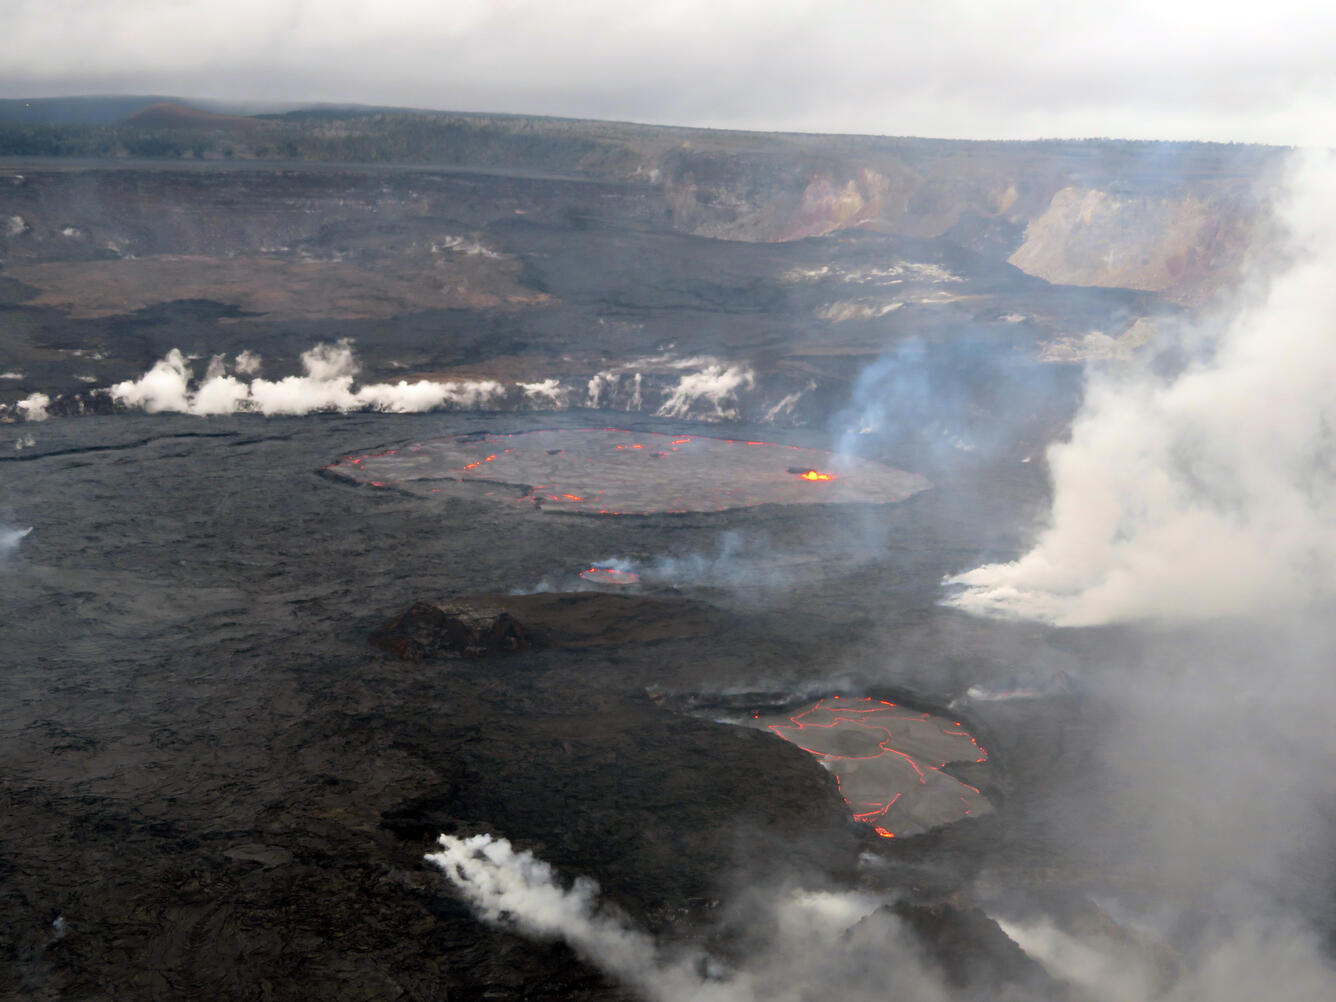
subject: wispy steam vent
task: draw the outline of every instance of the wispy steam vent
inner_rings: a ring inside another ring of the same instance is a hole
[[[316,345],[300,356],[303,373],[274,380],[261,378],[262,358],[246,349],[231,358],[214,354],[201,375],[185,352],[173,348],[141,377],[116,383],[108,388],[115,405],[155,413],[181,413],[203,416],[243,413],[273,415],[365,411],[417,413],[439,410],[561,410],[578,407],[654,413],[659,416],[709,422],[734,421],[748,415],[763,421],[793,423],[796,404],[816,384],[810,381],[805,390],[789,390],[777,399],[761,385],[751,367],[706,356],[679,357],[668,355],[645,357],[566,382],[562,378],[531,371],[525,379],[514,373],[505,380],[467,376],[450,379],[439,374],[390,382],[358,380],[363,371],[349,338]],[[391,361],[390,367],[404,368],[404,364]]]
[[[544,939],[560,940],[617,979],[635,987],[652,999],[716,999],[723,1002],[731,997],[722,985],[708,985],[694,957],[672,959],[645,933],[633,927],[629,920],[600,902],[598,885],[582,877],[566,888],[560,885],[551,867],[526,851],[516,852],[508,840],[485,834],[468,838],[440,835],[439,849],[424,858],[440,868],[484,921],[509,925],[526,934]]]
[[[715,422],[738,420],[741,416],[743,394],[758,388],[756,372],[746,363],[724,361],[709,355],[685,357],[664,354],[640,358],[598,371],[586,381],[586,406],[638,411],[646,409],[647,393],[651,402],[648,406],[659,416]],[[783,400],[769,408],[765,420],[774,420],[777,415],[790,413],[797,396],[791,401]]]
[[[3,560],[18,548],[22,540],[32,532],[32,528],[28,527],[20,529],[0,526],[0,560]]]
[[[684,375],[657,411],[659,416],[681,418],[690,416],[704,404],[710,408],[705,417],[717,420],[735,420],[738,416],[737,408],[738,394],[741,390],[751,388],[755,382],[754,372],[748,367],[740,365],[712,364],[697,372]]]
[[[719,511],[765,504],[887,503],[900,501],[931,486],[923,477],[868,460],[794,446],[693,436],[627,432],[611,428],[460,437],[417,443],[380,453],[346,458],[328,466],[329,472],[363,483],[432,494],[465,489],[504,501],[581,514],[622,515],[662,512]]]

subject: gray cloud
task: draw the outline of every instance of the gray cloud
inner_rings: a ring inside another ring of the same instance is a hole
[[[447,5],[414,0],[374,3],[365,0],[193,2],[10,0],[0,47],[0,91],[19,95],[140,92],[284,101],[330,100],[448,109],[535,113],[727,127],[995,138],[1092,135],[1336,144],[1336,64],[1328,58],[1336,39],[1336,11],[1300,0],[1261,4],[1136,2],[1118,5],[948,0],[931,4],[739,0],[724,4],[698,0],[633,6],[601,0],[549,4],[522,0],[457,0]]]

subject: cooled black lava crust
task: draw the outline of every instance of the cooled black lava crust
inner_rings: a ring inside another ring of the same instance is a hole
[[[522,415],[198,419],[115,415],[29,425],[37,444],[0,459],[6,486],[0,522],[34,528],[0,570],[6,624],[0,702],[5,768],[0,830],[1,995],[29,998],[92,998],[113,983],[123,998],[473,998],[485,985],[536,999],[622,996],[566,950],[479,925],[420,858],[437,832],[493,832],[532,850],[565,873],[590,875],[641,923],[665,931],[699,919],[738,876],[759,868],[845,881],[873,836],[852,822],[831,777],[807,753],[771,735],[681,713],[663,694],[803,686],[840,669],[847,677],[883,678],[942,697],[1012,668],[1018,645],[1033,659],[1051,655],[1040,632],[968,620],[934,605],[941,576],[1018,545],[1005,529],[1043,501],[1042,477],[1028,466],[931,476],[939,487],[892,506],[766,506],[727,513],[616,519],[564,518],[455,497],[445,504],[316,475],[329,458],[435,436],[533,427]],[[715,551],[723,530],[742,532],[757,552],[802,552],[804,573],[763,603],[708,588],[660,591],[655,608],[679,601],[687,625],[663,631],[629,613],[616,642],[445,662],[397,660],[366,642],[377,624],[420,599],[521,589],[578,572],[609,552],[648,556]],[[1059,754],[1061,721],[981,734],[1012,787]],[[935,846],[936,881],[956,879],[988,854],[1012,853],[1003,820],[970,822]],[[640,430],[698,433],[696,426],[644,421]],[[908,841],[898,864],[915,866]]]

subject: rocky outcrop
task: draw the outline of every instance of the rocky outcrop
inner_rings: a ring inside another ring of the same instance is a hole
[[[1100,143],[1000,144],[789,136],[792,145],[808,144],[787,154],[695,149],[689,142],[662,155],[658,171],[674,226],[695,234],[736,240],[785,241],[857,228],[917,238],[945,237],[982,254],[1004,257],[1021,270],[1054,283],[1155,291],[1187,306],[1203,302],[1236,280],[1244,257],[1269,210],[1262,195],[1281,151],[1199,145]]]
[[[1055,194],[1046,210],[1029,222],[1022,245],[1008,258],[1010,263],[1031,274],[1057,284],[1130,288],[1163,293],[1185,305],[1202,302],[1218,289],[1236,280],[1257,223],[1257,207],[1238,197],[1192,193],[1169,197],[1128,196],[1097,188],[1065,187]]]
[[[494,654],[516,653],[543,644],[541,636],[528,630],[508,612],[482,604],[460,603],[444,606],[420,601],[398,616],[389,620],[370,635],[372,644],[405,660],[478,657]]]
[[[371,644],[405,660],[434,660],[482,657],[550,647],[575,649],[617,644],[642,644],[687,639],[727,631],[735,633],[744,628],[718,609],[685,599],[584,592],[554,592],[525,595],[476,595],[441,602],[421,601],[379,626],[370,636]]]

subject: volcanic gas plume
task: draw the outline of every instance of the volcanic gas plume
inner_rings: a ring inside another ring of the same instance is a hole
[[[1279,212],[1293,262],[1261,296],[1219,329],[1198,329],[1191,364],[1168,379],[1145,367],[1095,370],[1069,440],[1051,446],[1048,455],[1055,489],[1049,525],[1029,552],[1014,562],[982,566],[950,580],[963,589],[949,599],[956,607],[980,613],[1038,619],[1062,625],[1087,625],[1139,619],[1206,619],[1307,606],[1336,597],[1336,395],[1336,343],[1330,329],[1336,298],[1331,278],[1336,262],[1336,162],[1311,154],[1291,166],[1290,196]]]
[[[1131,926],[1153,930],[1181,950],[1174,986],[1156,996],[1174,1000],[1309,999],[1333,997],[1336,976],[1320,941],[1332,928],[1330,894],[1314,875],[1330,873],[1333,826],[1331,651],[1336,574],[1336,341],[1329,330],[1336,303],[1331,277],[1336,257],[1336,162],[1327,155],[1297,157],[1277,220],[1288,239],[1279,270],[1224,324],[1204,323],[1176,347],[1188,361],[1095,368],[1069,438],[1048,450],[1054,492],[1049,522],[1029,551],[1012,562],[988,564],[951,578],[949,603],[970,612],[1075,627],[1154,620],[1155,628],[1128,626],[1118,631],[1058,631],[1064,643],[1087,644],[1098,634],[1100,656],[1080,665],[1084,702],[1100,710],[1084,727],[1092,753],[1081,784],[1044,812],[1056,840],[1111,878],[1101,891]],[[1030,917],[1013,923],[1021,942],[1100,1000],[1127,997],[1098,975],[1111,963],[1107,950],[1075,962],[1071,930]]]

